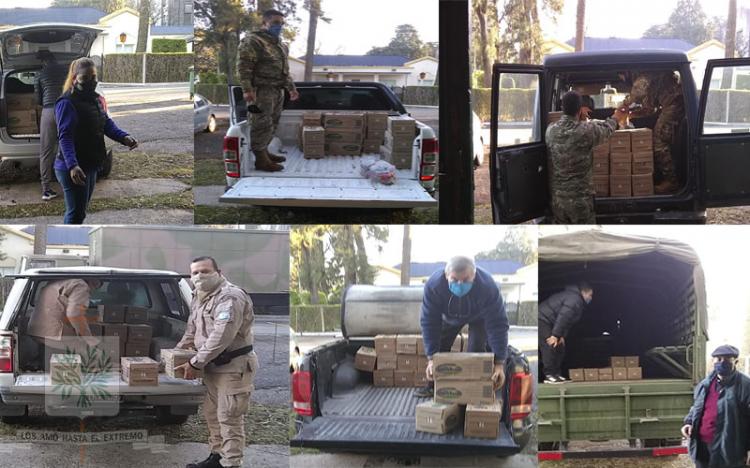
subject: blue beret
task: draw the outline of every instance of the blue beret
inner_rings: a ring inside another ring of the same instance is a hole
[[[712,357],[725,356],[731,356],[736,358],[739,356],[739,352],[738,348],[730,345],[721,345],[715,349],[711,355]]]

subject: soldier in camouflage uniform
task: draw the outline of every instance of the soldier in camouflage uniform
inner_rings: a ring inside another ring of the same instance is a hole
[[[283,105],[285,89],[289,92],[291,101],[298,99],[299,95],[289,72],[288,57],[288,47],[280,41],[280,37],[284,22],[284,15],[276,10],[268,10],[263,13],[263,24],[261,30],[253,32],[242,39],[239,48],[237,68],[241,86],[244,92],[244,98],[247,103],[255,103],[260,109],[262,113],[252,114],[250,146],[255,156],[255,167],[260,170],[269,171],[279,171],[284,168],[280,163],[286,158],[268,152],[268,148],[276,131]]]
[[[645,113],[654,113],[661,109],[653,130],[653,140],[655,177],[657,184],[654,188],[656,194],[673,193],[679,188],[679,184],[671,152],[671,148],[675,127],[681,122],[685,115],[684,101],[681,87],[673,72],[656,72],[642,73],[634,80],[628,101],[641,104]]]
[[[581,115],[582,98],[575,90],[565,93],[562,100],[564,113],[560,120],[550,125],[546,132],[546,142],[548,150],[550,182],[551,205],[555,224],[595,224],[593,169],[593,147],[605,142],[618,127],[618,121],[623,121],[628,113],[623,109],[617,109],[614,115],[604,121],[598,120],[585,121]]]

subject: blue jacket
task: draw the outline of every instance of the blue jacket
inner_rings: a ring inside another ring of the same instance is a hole
[[[737,371],[720,382],[716,431],[713,443],[709,445],[711,467],[731,468],[744,467],[747,452],[750,448],[750,377]],[[697,385],[694,392],[694,402],[683,423],[692,425],[691,437],[689,443],[689,449],[692,460],[696,459],[700,425],[709,386],[717,372],[712,372],[709,376]]]
[[[472,288],[464,297],[457,297],[450,292],[445,273],[441,270],[433,273],[424,286],[423,302],[420,316],[420,320],[426,356],[431,356],[439,351],[442,324],[461,326],[479,320],[484,320],[488,343],[495,356],[495,362],[503,362],[507,356],[509,322],[505,310],[503,300],[498,287],[489,273],[478,267]]]

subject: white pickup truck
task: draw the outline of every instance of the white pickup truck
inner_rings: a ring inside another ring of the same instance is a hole
[[[300,95],[299,101],[286,101],[277,132],[270,146],[271,151],[287,158],[283,171],[272,173],[255,170],[254,156],[250,148],[250,124],[247,120],[247,105],[242,96],[242,87],[229,85],[230,113],[230,125],[223,142],[223,156],[226,171],[227,189],[219,201],[265,206],[356,208],[408,208],[436,206],[437,202],[432,195],[435,189],[438,166],[438,140],[434,130],[421,122],[416,123],[411,168],[398,170],[396,182],[391,186],[372,182],[360,175],[360,163],[363,157],[380,156],[367,154],[359,156],[327,156],[322,159],[305,159],[298,136],[303,114],[308,111],[358,111],[387,111],[394,115],[408,115],[407,111],[392,91],[381,83],[357,82],[301,82],[296,85]]]

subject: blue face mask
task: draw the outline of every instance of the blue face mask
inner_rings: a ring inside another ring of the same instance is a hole
[[[471,282],[465,282],[461,283],[457,282],[449,282],[449,289],[451,293],[458,297],[461,297],[467,294],[472,289],[473,283]]]
[[[733,370],[733,365],[729,361],[722,361],[714,363],[714,369],[719,375],[724,376],[731,374]]]
[[[283,26],[278,24],[274,24],[269,26],[268,31],[270,34],[278,38],[282,32]]]
[[[593,298],[591,297],[586,297],[588,298],[584,298],[584,300],[586,304],[590,304]]]

